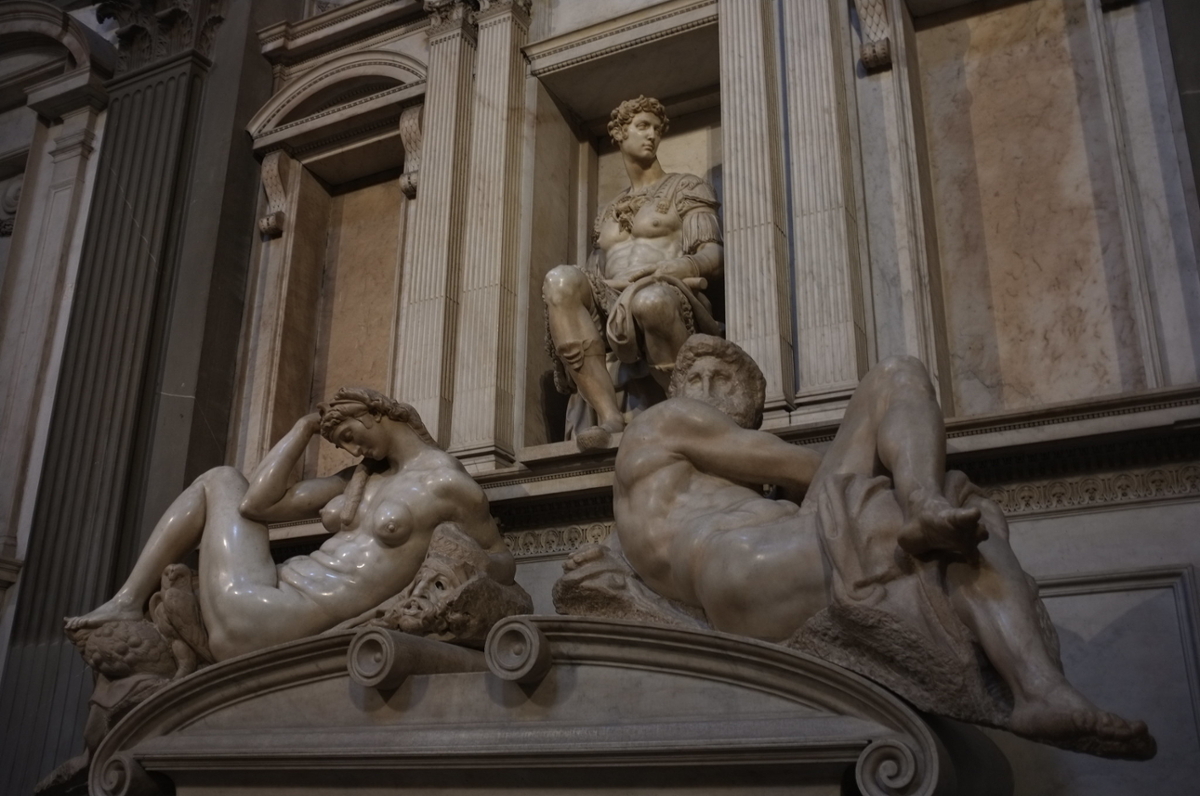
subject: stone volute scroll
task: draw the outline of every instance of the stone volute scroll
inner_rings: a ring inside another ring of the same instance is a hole
[[[894,691],[926,712],[998,728],[1062,748],[1113,758],[1150,759],[1157,747],[1145,724],[1100,710],[1066,680],[1059,654],[1059,642],[1033,581],[1014,557],[1004,514],[958,471],[945,471],[945,424],[925,368],[916,358],[889,358],[868,371],[853,396],[836,437],[824,455],[760,431],[766,382],[755,362],[737,346],[719,338],[694,334],[680,350],[667,401],[646,410],[631,422],[616,456],[613,499],[615,530],[610,546],[584,546],[567,561],[553,596],[559,613],[628,619],[677,627],[705,627],[788,646],[850,669]],[[895,771],[905,771],[906,759],[880,747]]]
[[[880,70],[890,67],[892,62],[890,25],[887,14],[885,0],[854,0],[861,26],[862,45],[860,56],[864,67],[868,70]]]
[[[505,616],[531,612],[531,597],[513,580],[515,565],[492,517],[483,491],[456,460],[436,446],[413,407],[366,388],[343,388],[316,412],[301,418],[248,476],[226,466],[202,474],[173,503],[156,526],[125,583],[113,598],[89,614],[65,620],[66,632],[98,677],[85,739],[92,750],[120,718],[160,689],[206,666],[307,636],[358,628],[383,634],[402,633],[481,649],[492,625]],[[269,551],[267,523],[317,517],[332,536],[316,551],[275,564]],[[360,458],[359,463],[333,475],[293,482],[291,474],[317,435]],[[178,561],[194,550],[200,551],[198,572]]]
[[[714,318],[712,304],[705,291],[723,272],[724,255],[714,187],[695,175],[666,172],[658,161],[657,151],[669,123],[664,105],[655,99],[641,96],[624,102],[612,111],[607,131],[620,152],[631,185],[600,211],[594,225],[594,247],[586,264],[560,265],[548,271],[543,283],[548,348],[555,365],[555,387],[572,398],[568,406],[568,437],[573,436],[581,450],[611,449],[614,438],[636,412],[663,399],[679,349],[691,333],[723,334],[724,326]]]
[[[423,104],[403,109],[399,122],[399,130],[404,149],[404,157],[403,172],[400,179],[401,190],[408,199],[415,199],[417,192],[418,177],[421,165]]]
[[[277,150],[267,154],[263,159],[261,172],[263,186],[268,202],[267,213],[259,221],[259,231],[268,238],[278,238],[284,233],[285,211],[288,201],[287,190],[292,162],[282,151]]]

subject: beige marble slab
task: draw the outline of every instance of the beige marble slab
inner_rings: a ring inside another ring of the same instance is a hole
[[[956,408],[960,414],[974,414],[1128,391],[1144,386],[1115,178],[1109,131],[1104,114],[1097,61],[1084,0],[1033,0],[1016,4],[980,3],[976,14],[944,17],[918,31],[917,39],[926,107]]]

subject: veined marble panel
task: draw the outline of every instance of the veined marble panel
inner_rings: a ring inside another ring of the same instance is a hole
[[[1032,0],[1016,3],[987,0],[971,16],[958,12],[926,20],[917,33],[937,219],[955,404],[959,414],[976,414],[1133,390],[1146,386],[1128,270],[1132,258],[1124,238],[1109,126],[1105,115],[1099,66],[1085,0]]]
[[[387,393],[391,347],[391,328],[396,307],[402,203],[399,180],[390,179],[332,197],[330,209],[330,236],[322,289],[321,334],[314,377],[312,403],[326,400],[341,386],[365,386]],[[320,445],[317,472],[323,475],[354,463],[355,459],[332,445]]]

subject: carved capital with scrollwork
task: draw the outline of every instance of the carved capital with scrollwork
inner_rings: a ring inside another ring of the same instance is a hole
[[[462,32],[474,38],[476,25],[477,4],[471,0],[425,0],[424,9],[429,15],[431,24],[428,33],[431,39],[451,32]]]
[[[117,21],[118,57],[117,74],[128,72],[190,50],[198,52],[206,57],[210,56],[216,32],[224,18],[224,0],[106,0],[96,6],[97,21],[103,22],[112,19]]]

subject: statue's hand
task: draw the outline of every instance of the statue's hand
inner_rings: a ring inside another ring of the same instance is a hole
[[[319,431],[321,422],[321,416],[318,412],[313,412],[302,417],[296,422],[295,427],[304,431],[311,436],[315,434]]]
[[[611,280],[604,280],[604,283],[615,290],[623,290],[639,280],[659,273],[659,264],[644,266],[626,272]]]

